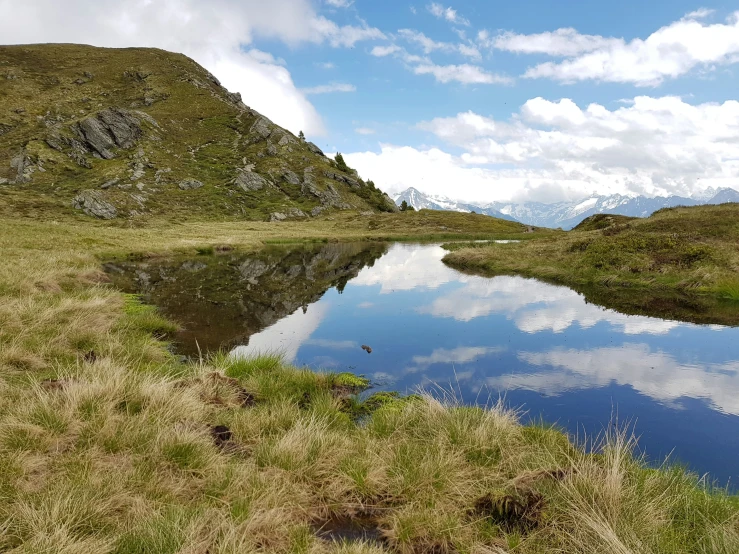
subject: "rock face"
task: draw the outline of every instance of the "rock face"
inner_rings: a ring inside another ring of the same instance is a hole
[[[203,182],[193,179],[185,179],[179,183],[178,187],[182,190],[191,190],[198,189],[204,186]]]
[[[306,145],[311,152],[320,156],[325,157],[325,155],[321,149],[318,146],[311,142],[305,142]]]
[[[96,117],[89,117],[79,122],[79,132],[86,144],[95,154],[104,159],[111,159],[116,156],[110,149],[114,147],[124,148],[130,148],[143,133],[140,119],[136,117],[129,111],[119,108],[111,108],[99,112]]]
[[[103,219],[114,219],[117,215],[117,209],[111,204],[105,201],[99,191],[95,190],[84,190],[77,195],[73,201],[73,207],[82,211],[88,215]]]

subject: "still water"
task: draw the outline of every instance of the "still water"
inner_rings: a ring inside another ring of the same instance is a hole
[[[626,315],[591,304],[575,291],[529,279],[505,276],[489,278],[465,275],[443,265],[444,249],[435,245],[328,244],[315,247],[272,248],[252,255],[232,254],[108,266],[108,271],[123,289],[138,292],[184,326],[175,343],[180,351],[191,355],[226,347],[239,356],[279,349],[288,361],[313,368],[355,372],[370,377],[378,389],[412,392],[421,387],[450,392],[466,403],[488,404],[502,397],[507,405],[521,410],[523,419],[553,422],[579,436],[600,434],[615,418],[634,427],[642,451],[655,463],[670,457],[725,485],[739,481],[739,328],[685,323],[652,317]],[[369,355],[360,346],[371,346]]]

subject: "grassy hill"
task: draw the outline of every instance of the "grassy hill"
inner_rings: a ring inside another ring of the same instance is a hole
[[[164,216],[176,219],[201,218],[282,219],[311,217],[327,211],[350,209],[361,211],[396,211],[395,204],[370,182],[365,182],[347,168],[339,168],[313,144],[300,139],[243,104],[239,95],[226,91],[214,76],[186,56],[148,48],[109,49],[67,44],[0,46],[0,213],[37,217],[76,212],[106,219]]]
[[[694,321],[739,324],[739,204],[724,205],[663,209],[644,219],[599,214],[587,219],[569,233],[552,233],[540,240],[508,245],[454,245],[444,261],[455,268],[488,274],[516,274],[568,285],[586,294],[587,299],[627,312],[683,318]]]

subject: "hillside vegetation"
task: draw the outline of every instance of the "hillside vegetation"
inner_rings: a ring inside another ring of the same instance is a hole
[[[739,324],[739,204],[664,209],[645,219],[600,214],[589,218],[567,233],[553,233],[541,240],[507,245],[449,245],[451,252],[443,260],[457,269],[488,274],[517,274],[564,284],[586,293],[587,297],[628,312],[661,315],[686,316],[695,321]]]
[[[357,398],[367,381],[350,375],[325,374],[287,366],[275,355],[240,361],[223,356],[185,364],[161,342],[178,327],[151,307],[106,285],[101,260],[142,259],[175,250],[226,259],[236,251],[254,250],[267,242],[352,238],[369,233],[370,218],[354,215],[342,221],[223,223],[205,222],[126,228],[105,222],[80,223],[3,219],[0,245],[0,551],[65,554],[300,553],[576,553],[733,553],[739,551],[739,507],[737,498],[710,487],[682,469],[650,469],[631,453],[632,444],[618,433],[608,435],[591,455],[553,427],[519,425],[515,413],[495,404],[486,409],[458,406],[452,397],[443,402],[425,396],[402,399],[388,394]],[[374,218],[398,223],[407,214],[388,214]],[[349,543],[330,539],[355,536]]]
[[[306,218],[337,210],[398,211],[393,201],[373,185],[324,156],[318,147],[297,137],[243,104],[239,95],[225,90],[214,76],[183,55],[145,48],[110,49],[64,44],[0,46],[0,213],[46,218],[72,212],[106,219],[160,216],[178,220],[191,218],[264,219]]]

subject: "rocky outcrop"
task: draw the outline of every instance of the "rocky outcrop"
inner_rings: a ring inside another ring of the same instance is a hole
[[[198,189],[204,186],[203,182],[193,179],[185,179],[178,184],[178,187],[182,190],[191,190]]]
[[[361,186],[360,182],[352,177],[333,171],[328,170],[324,172],[325,177],[336,181],[345,183],[354,188],[358,188]]]
[[[15,170],[16,176],[13,182],[17,184],[27,183],[31,181],[31,175],[35,169],[30,158],[24,148],[15,156],[11,159],[10,164],[11,169]]]
[[[300,179],[297,174],[292,171],[288,169],[282,171],[282,176],[285,181],[292,185],[300,185]]]
[[[258,174],[250,171],[241,171],[234,180],[234,184],[246,192],[250,192],[260,190],[269,185],[269,182]]]
[[[309,150],[313,153],[323,157],[326,157],[324,153],[318,146],[311,142],[305,142],[306,145]]]
[[[110,149],[116,147],[125,149],[132,147],[143,134],[141,126],[141,120],[128,111],[120,108],[109,108],[98,113],[96,117],[89,117],[79,122],[78,128],[80,137],[84,139],[86,145],[93,154],[104,159],[111,159],[116,156]]]
[[[259,117],[252,125],[250,129],[250,134],[256,135],[257,139],[265,140],[270,137],[273,131],[273,128],[269,120],[263,117]]]
[[[303,211],[297,208],[290,208],[286,213],[276,212],[271,214],[269,220],[271,222],[277,222],[292,218],[303,218],[308,217]]]
[[[85,214],[102,219],[114,219],[117,215],[117,209],[111,204],[104,200],[102,194],[96,190],[84,190],[77,195],[73,200],[73,208],[82,210]]]

